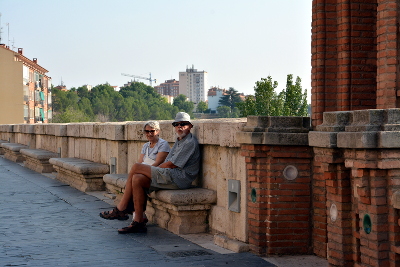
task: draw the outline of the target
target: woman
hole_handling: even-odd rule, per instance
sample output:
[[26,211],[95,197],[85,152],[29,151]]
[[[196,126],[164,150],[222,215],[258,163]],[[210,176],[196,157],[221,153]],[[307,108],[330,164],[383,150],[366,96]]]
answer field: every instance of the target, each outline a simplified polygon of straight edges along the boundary
[[[169,152],[170,148],[168,142],[161,138],[159,136],[160,129],[158,121],[150,121],[145,123],[143,130],[149,142],[145,143],[142,148],[138,163],[149,164],[147,165],[157,166],[163,163]],[[99,214],[102,218],[111,220],[115,219],[122,220],[126,220],[129,218],[128,214],[130,214],[134,211],[133,208],[132,179],[132,175],[128,174],[128,179],[126,183],[124,195],[118,205],[111,211],[104,211]]]

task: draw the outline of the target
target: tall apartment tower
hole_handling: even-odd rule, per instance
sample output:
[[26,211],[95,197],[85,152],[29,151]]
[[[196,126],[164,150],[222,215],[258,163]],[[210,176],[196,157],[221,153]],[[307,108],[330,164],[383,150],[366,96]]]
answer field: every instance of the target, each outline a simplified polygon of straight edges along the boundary
[[37,123],[47,123],[52,117],[52,107],[50,87],[51,87],[51,78],[46,75],[47,70],[37,64],[37,58],[31,60],[23,56],[23,49],[19,47],[18,52],[13,51],[3,44],[0,44],[0,124],[7,124],[26,123],[30,124]]
[[207,97],[206,90],[208,82],[208,73],[205,71],[197,71],[194,67],[192,64],[192,68],[186,68],[186,72],[179,72],[179,93],[188,96],[189,100],[197,104],[201,101],[205,102]]

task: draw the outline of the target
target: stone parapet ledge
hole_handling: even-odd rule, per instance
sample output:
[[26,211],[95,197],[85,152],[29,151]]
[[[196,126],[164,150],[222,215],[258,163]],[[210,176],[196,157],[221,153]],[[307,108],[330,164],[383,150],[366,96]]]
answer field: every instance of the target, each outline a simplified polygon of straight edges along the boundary
[[315,131],[309,133],[309,144],[314,147],[341,148],[396,148],[400,147],[400,109],[373,109],[369,110],[346,111],[336,112],[325,112],[323,124],[317,126]]
[[335,112],[323,112],[323,123],[317,126],[315,131],[310,131],[308,136],[309,144],[310,146],[314,147],[337,148],[337,136],[338,132],[345,131],[345,127],[351,123],[352,117],[352,113],[348,111],[339,111]]
[[[61,137],[100,139],[114,141],[142,141],[146,142],[147,140],[143,132],[144,121],[136,122],[121,122],[99,123],[94,122],[57,124],[58,123],[40,124],[31,125],[27,124],[0,125],[0,133],[11,134],[24,134],[47,135]],[[192,132],[196,137],[200,144],[205,144],[232,147],[239,147],[240,145],[236,132],[241,131],[245,125],[247,120],[246,118],[234,118],[230,119],[214,119],[192,120],[194,126]],[[161,130],[160,137],[171,143],[175,142],[176,138],[174,128],[172,125],[173,120],[159,121]]]
[[288,117],[280,116],[276,117],[272,116],[249,116],[247,119],[247,124],[243,127],[243,131],[237,131],[236,136],[237,142],[241,144],[254,144],[277,145],[308,145],[308,133],[311,129],[311,121],[310,117]]

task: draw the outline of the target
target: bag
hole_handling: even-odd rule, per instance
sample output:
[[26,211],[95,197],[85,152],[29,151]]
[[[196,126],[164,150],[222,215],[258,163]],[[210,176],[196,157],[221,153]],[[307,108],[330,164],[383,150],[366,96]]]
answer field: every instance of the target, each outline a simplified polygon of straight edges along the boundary
[[148,155],[149,147],[147,147],[145,155],[144,154],[143,164],[151,165],[154,164],[155,160],[151,159]]

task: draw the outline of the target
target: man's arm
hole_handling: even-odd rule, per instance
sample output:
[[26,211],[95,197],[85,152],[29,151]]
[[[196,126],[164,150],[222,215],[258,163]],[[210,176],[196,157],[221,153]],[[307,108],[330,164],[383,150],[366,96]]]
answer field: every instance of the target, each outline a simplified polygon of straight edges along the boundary
[[165,162],[159,165],[158,167],[163,168],[169,168],[174,169],[172,168],[176,168],[178,167],[171,162],[172,161],[169,161]]

